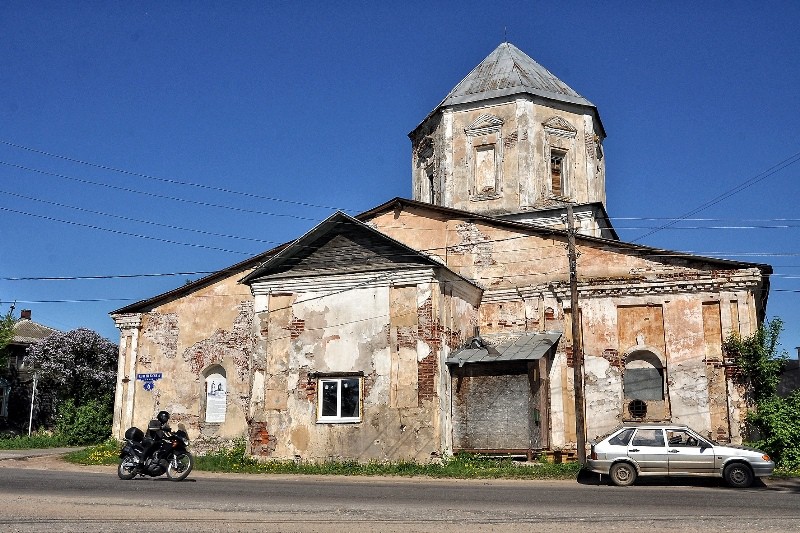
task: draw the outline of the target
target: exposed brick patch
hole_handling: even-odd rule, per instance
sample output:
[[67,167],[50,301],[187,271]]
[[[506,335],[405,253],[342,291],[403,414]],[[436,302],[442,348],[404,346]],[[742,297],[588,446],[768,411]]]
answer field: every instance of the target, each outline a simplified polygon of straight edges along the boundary
[[435,396],[435,379],[437,367],[435,354],[431,353],[418,363],[418,400],[420,407],[422,402],[432,400]]
[[315,402],[317,389],[317,380],[310,375],[308,368],[301,368],[299,375],[299,379],[297,388],[295,392],[298,399],[304,399],[310,402]]
[[517,143],[518,139],[518,134],[517,132],[513,132],[507,136],[504,140],[503,143],[505,148],[509,148],[513,146]]
[[567,357],[567,367],[569,368],[573,368],[574,366],[574,361],[573,350],[572,346],[566,346],[565,349],[565,353]]
[[460,254],[472,253],[475,266],[490,266],[496,264],[492,256],[494,248],[489,238],[481,232],[475,224],[467,222],[456,225],[456,230],[461,240],[460,243],[450,248],[451,253]]
[[179,328],[178,321],[178,315],[174,313],[165,313],[151,312],[146,315],[147,319],[146,326],[143,331],[143,336],[158,346],[164,357],[169,358],[175,358],[177,354]]
[[498,327],[505,328],[513,328],[520,329],[526,325],[525,319],[514,320],[504,319],[500,319],[497,323]]
[[249,426],[249,436],[251,451],[251,455],[265,457],[269,456],[275,449],[276,445],[275,438],[269,434],[266,422],[251,422]]
[[622,357],[616,349],[605,349],[603,352],[602,357],[608,361],[611,366],[619,369],[624,371],[624,357]]
[[416,348],[418,336],[418,327],[397,327],[397,348],[403,347],[406,348]]
[[[436,396],[436,378],[438,367],[438,359],[443,343],[453,349],[463,346],[464,340],[460,331],[453,331],[442,326],[434,314],[432,299],[430,297],[417,308],[417,326],[405,326],[396,328],[396,343],[393,348],[397,350],[401,348],[416,349],[418,341],[422,341],[430,347],[430,354],[418,363],[417,369],[418,375],[418,398],[420,402],[432,399]],[[387,328],[385,332],[387,339],[391,345],[391,334],[392,328]]]
[[741,367],[737,364],[733,358],[726,358],[724,364],[725,374],[726,378],[741,381],[744,376]]
[[252,302],[241,302],[239,306],[239,314],[234,321],[232,331],[219,329],[210,337],[192,345],[183,352],[182,357],[190,366],[192,372],[199,377],[202,370],[211,364],[222,362],[226,358],[231,358],[234,363],[239,380],[243,382],[248,381],[250,370],[249,366],[250,356],[255,346],[255,339],[249,330],[253,317],[253,309]]
[[298,338],[305,330],[305,320],[293,316],[290,323],[286,329],[290,332],[290,338],[293,340]]

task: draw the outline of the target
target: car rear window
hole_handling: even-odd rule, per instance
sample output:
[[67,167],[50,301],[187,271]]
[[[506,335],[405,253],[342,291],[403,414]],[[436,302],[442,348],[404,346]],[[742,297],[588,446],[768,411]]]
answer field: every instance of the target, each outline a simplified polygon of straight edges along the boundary
[[628,428],[621,431],[613,437],[609,439],[608,443],[611,445],[615,445],[626,446],[630,440],[634,432],[634,428]]

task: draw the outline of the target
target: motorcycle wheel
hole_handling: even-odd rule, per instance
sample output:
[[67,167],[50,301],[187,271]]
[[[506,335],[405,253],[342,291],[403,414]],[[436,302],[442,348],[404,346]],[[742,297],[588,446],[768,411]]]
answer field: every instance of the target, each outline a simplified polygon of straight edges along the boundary
[[130,457],[124,457],[120,462],[118,466],[118,477],[123,480],[129,480],[136,476],[137,472],[136,468],[132,462],[130,462]]
[[180,481],[186,478],[192,470],[194,460],[192,455],[188,452],[177,452],[170,457],[166,473],[168,478],[173,481]]

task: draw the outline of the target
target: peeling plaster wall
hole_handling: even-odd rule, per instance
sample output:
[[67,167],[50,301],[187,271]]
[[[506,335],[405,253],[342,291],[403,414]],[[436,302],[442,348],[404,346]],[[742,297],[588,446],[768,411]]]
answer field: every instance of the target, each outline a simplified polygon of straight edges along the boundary
[[[703,268],[701,261],[646,256],[610,244],[578,242],[579,295],[586,384],[587,434],[591,437],[608,432],[624,420],[623,384],[626,355],[641,345],[664,358],[667,380],[662,412],[674,422],[685,423],[718,438],[728,424],[732,442],[741,442],[741,427],[747,407],[724,361],[718,361],[722,338],[734,330],[746,335],[757,328],[754,294],[763,289],[760,271],[753,268]],[[550,368],[550,428],[553,446],[574,444],[574,403],[571,360],[571,328],[568,321],[569,297],[567,255],[563,238],[478,222],[449,219],[440,213],[411,207],[377,214],[369,221],[383,232],[416,249],[435,249],[447,266],[485,287],[479,318],[480,332],[491,333],[556,330],[564,333]],[[626,318],[620,323],[620,308],[659,309],[658,326],[642,328]],[[703,313],[710,302],[719,307],[713,328]]]
[[[448,431],[442,426],[449,421],[441,412],[443,404],[444,345],[449,349],[462,343],[467,331],[476,321],[476,310],[462,299],[442,291],[439,283],[416,283],[407,285],[366,287],[331,293],[307,291],[290,294],[272,293],[257,301],[256,316],[261,332],[254,360],[264,360],[263,370],[255,366],[254,390],[263,381],[264,392],[252,391],[250,450],[254,456],[272,459],[329,459],[386,460],[409,459],[424,461],[445,451]],[[362,421],[358,423],[334,424],[317,422],[317,376],[351,374],[363,374]]]
[[[237,284],[241,272],[135,316],[139,322],[134,327],[124,326],[129,316],[115,317],[125,347],[120,362],[120,378],[115,404],[115,413],[119,413],[119,425],[115,424],[115,436],[119,439],[130,424],[143,429],[159,410],[171,412],[171,425],[176,428],[180,423],[186,428],[196,450],[246,434],[246,421],[250,383],[250,359],[254,343],[252,330],[253,299],[248,287]],[[228,387],[225,423],[219,424],[204,423],[205,380],[202,372],[212,364],[219,364],[226,371]],[[144,382],[136,379],[136,375],[161,373],[162,378],[154,381],[152,391],[144,390]]]
[[[592,116],[579,106],[548,101],[546,105],[540,100],[529,95],[515,95],[441,110],[430,117],[412,133],[412,189],[413,199],[484,214],[503,214],[552,205],[565,199],[580,203],[605,202],[605,162],[601,155],[602,136]],[[476,147],[492,147],[497,164],[496,186],[487,192],[476,182],[476,167],[479,163]],[[567,154],[565,172],[567,188],[563,197],[555,198],[550,191],[549,161],[551,147]],[[493,127],[484,127],[483,117],[488,117]],[[430,188],[431,176],[434,183],[433,199]]]

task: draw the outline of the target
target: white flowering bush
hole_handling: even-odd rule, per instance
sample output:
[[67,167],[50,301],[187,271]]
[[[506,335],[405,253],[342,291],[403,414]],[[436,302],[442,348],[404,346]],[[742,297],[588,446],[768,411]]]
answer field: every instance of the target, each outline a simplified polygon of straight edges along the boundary
[[34,370],[39,375],[39,388],[55,399],[58,430],[74,442],[106,438],[110,433],[110,427],[117,368],[118,346],[91,330],[81,328],[64,333],[56,333],[29,347],[24,362],[26,367]]

